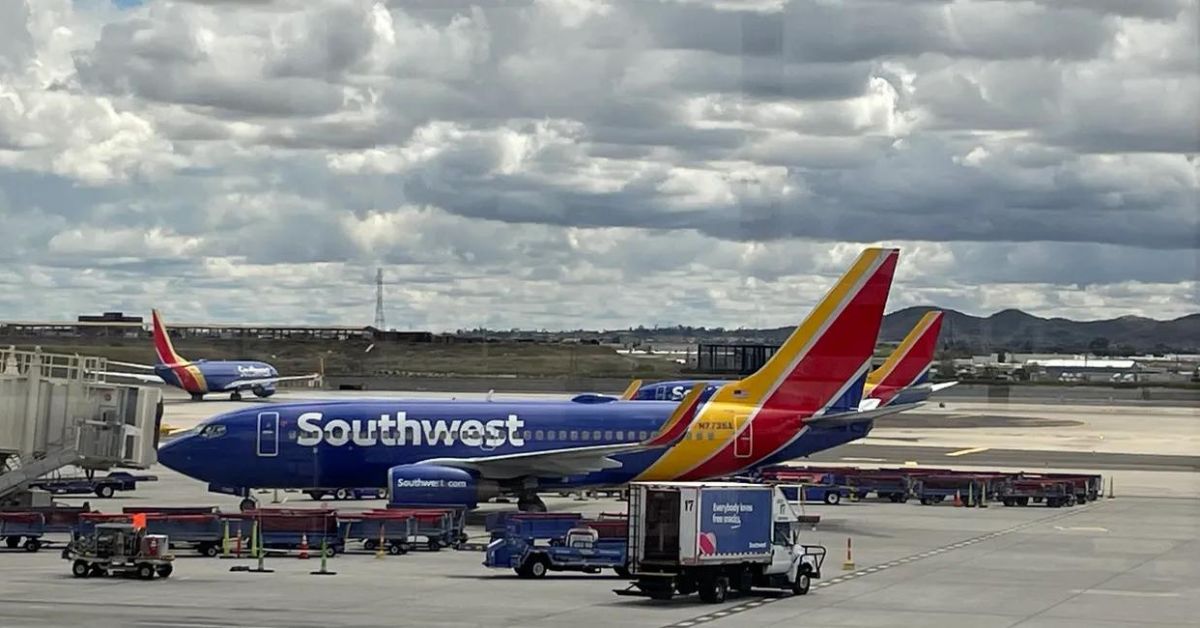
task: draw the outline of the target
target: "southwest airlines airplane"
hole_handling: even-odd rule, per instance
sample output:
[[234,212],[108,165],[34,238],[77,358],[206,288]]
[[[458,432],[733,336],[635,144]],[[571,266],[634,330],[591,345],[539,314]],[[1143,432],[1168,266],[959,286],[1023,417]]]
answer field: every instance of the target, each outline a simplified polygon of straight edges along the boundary
[[97,374],[130,378],[149,383],[165,383],[187,391],[195,402],[201,400],[206,393],[229,393],[231,400],[240,401],[242,391],[251,391],[256,397],[265,398],[275,394],[275,384],[281,381],[308,380],[316,378],[318,374],[280,377],[275,367],[265,362],[240,360],[232,361],[210,361],[204,360],[188,361],[176,353],[157,310],[152,310],[152,336],[158,362],[154,365],[109,361],[109,364],[152,371],[154,374],[104,371]]
[[859,409],[899,252],[895,249],[867,248],[765,365],[749,377],[713,388],[697,385],[680,401],[635,401],[585,394],[570,400],[477,401],[471,400],[355,400],[290,403],[231,412],[214,417],[158,449],[159,460],[168,467],[209,484],[210,491],[242,495],[244,509],[253,506],[250,489],[387,486],[393,504],[473,506],[501,492],[517,495],[519,510],[544,511],[536,492],[641,481],[699,480],[732,475],[791,452],[798,439],[813,430],[833,428],[841,441],[854,440],[836,429],[912,408],[918,404],[894,404],[870,410]]

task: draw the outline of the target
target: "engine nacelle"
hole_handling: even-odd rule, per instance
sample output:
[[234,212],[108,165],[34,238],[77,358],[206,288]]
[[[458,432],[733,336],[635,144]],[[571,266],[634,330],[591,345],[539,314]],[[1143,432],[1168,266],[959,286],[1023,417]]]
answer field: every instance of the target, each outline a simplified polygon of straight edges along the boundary
[[453,506],[471,509],[476,507],[477,503],[496,495],[499,489],[495,482],[485,480],[481,481],[468,471],[456,468],[430,464],[410,464],[392,467],[388,472],[388,498],[390,504],[409,506]]

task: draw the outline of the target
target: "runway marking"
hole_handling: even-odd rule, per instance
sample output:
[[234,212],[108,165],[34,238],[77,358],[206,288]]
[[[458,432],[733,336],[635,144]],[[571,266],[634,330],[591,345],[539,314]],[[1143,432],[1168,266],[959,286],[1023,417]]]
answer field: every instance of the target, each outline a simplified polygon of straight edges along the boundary
[[1054,526],[1054,529],[1061,531],[1070,531],[1093,532],[1102,532],[1106,533],[1110,531],[1102,527],[1088,527],[1086,526],[1072,527]]
[[961,456],[970,454],[983,452],[989,450],[989,447],[976,447],[950,452],[945,454],[946,456],[951,457]]
[[[917,561],[934,556],[979,542],[1014,533],[1025,529],[1063,519],[1087,512],[1109,502],[1093,502],[1085,506],[1076,507],[1070,511],[1057,513],[997,531],[924,552],[897,559],[887,565]],[[845,582],[849,582],[882,570],[886,565],[877,565],[860,569],[817,584],[816,588],[826,588]],[[1153,593],[1094,589],[1085,591],[1081,590],[1075,592],[1103,595],[1142,597],[1179,597],[1177,593]],[[726,615],[749,611],[759,606],[796,597],[781,597],[761,598],[725,610]],[[712,621],[721,617],[717,612],[710,615],[706,615],[665,625],[663,628],[688,628],[697,623]]]
[[858,457],[843,457],[839,460],[850,462],[887,462],[886,458]]
[[1166,592],[1148,592],[1120,590],[1090,589],[1088,590],[1073,590],[1072,593],[1081,594],[1102,595],[1132,597],[1155,598],[1173,598],[1180,597],[1180,593]]

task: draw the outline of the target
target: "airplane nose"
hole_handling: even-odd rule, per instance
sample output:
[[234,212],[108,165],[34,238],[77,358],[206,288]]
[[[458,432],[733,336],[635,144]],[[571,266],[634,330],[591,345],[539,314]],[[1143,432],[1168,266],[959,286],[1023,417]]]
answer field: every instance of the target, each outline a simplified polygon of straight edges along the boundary
[[160,446],[157,453],[158,462],[166,467],[189,476],[188,469],[191,457],[188,451],[188,446],[189,436],[181,439],[165,443]]

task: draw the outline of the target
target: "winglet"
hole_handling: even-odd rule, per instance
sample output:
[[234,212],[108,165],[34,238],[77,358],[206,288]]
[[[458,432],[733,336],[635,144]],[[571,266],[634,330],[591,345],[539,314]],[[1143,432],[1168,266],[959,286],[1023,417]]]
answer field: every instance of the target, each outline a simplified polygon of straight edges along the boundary
[[707,387],[701,383],[692,388],[688,393],[679,403],[673,413],[657,432],[640,445],[647,447],[664,447],[672,445],[682,439],[687,432],[692,422],[699,415],[699,410],[703,403],[702,397]]
[[157,357],[160,364],[171,365],[178,365],[187,363],[187,361],[176,353],[157,309],[152,309],[152,337]]
[[867,379],[866,396],[879,399],[882,405],[892,403],[902,391],[925,382],[932,364],[943,319],[943,311],[931,311],[926,313],[881,366],[870,373]]
[[632,400],[642,385],[642,379],[634,379],[627,387],[620,397],[621,400]]

